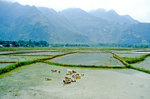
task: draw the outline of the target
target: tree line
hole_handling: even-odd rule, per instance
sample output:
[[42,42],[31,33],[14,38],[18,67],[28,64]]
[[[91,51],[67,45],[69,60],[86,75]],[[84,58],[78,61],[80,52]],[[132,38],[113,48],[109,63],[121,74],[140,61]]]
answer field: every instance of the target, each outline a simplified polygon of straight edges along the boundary
[[49,45],[49,43],[45,41],[31,41],[33,40],[25,41],[21,40],[17,41],[4,41],[0,40],[0,47],[48,47]]
[[88,44],[79,44],[71,43],[73,44],[69,43],[57,43],[59,44],[50,43],[50,44],[46,41],[34,41],[30,40],[26,41],[22,40],[16,41],[6,41],[0,40],[0,47],[119,47],[134,48],[150,48],[150,44],[121,44],[113,43],[109,43],[103,44],[105,43],[90,44],[86,43]]
[[120,47],[133,48],[150,48],[150,44],[125,44],[121,43],[123,44],[115,43],[109,43],[103,44],[105,43],[99,43],[98,46],[107,47]]
[[60,44],[61,43],[57,44],[50,44],[51,47],[117,47],[130,48],[150,48],[150,44],[125,44],[121,43],[123,44],[113,43],[103,43],[89,44],[74,44],[64,43]]

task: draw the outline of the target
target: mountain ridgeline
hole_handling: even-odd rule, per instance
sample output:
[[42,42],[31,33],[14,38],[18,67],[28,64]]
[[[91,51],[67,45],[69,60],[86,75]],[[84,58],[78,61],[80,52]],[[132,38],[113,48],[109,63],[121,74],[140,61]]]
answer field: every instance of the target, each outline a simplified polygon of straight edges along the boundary
[[143,23],[139,22],[128,15],[123,15],[123,16],[118,14],[113,10],[107,11],[103,9],[99,9],[88,12],[85,11],[79,8],[69,8],[65,10],[58,12],[54,10],[49,8],[30,6],[26,5],[26,6],[15,3],[0,1],[0,40],[27,40],[31,39],[35,41],[37,41],[44,40],[49,42],[50,43],[127,43],[131,44],[144,43],[150,43],[150,23]]

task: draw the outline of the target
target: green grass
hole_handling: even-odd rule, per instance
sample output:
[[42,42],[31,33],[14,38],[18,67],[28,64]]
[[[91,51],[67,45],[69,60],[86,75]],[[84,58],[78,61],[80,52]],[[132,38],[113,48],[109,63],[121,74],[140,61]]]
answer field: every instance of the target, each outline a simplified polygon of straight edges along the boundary
[[[150,74],[150,70],[147,70],[143,68],[140,68],[133,66],[127,62],[125,61],[127,60],[125,60],[114,53],[110,52],[113,54],[113,57],[119,60],[128,68],[136,70]],[[136,61],[140,62],[139,61],[142,61],[142,59],[144,59],[150,55],[150,54],[145,54],[147,55],[142,55],[141,58],[139,56],[139,60],[137,59]]]
[[128,63],[120,57],[114,53],[110,52],[114,55],[112,56],[117,59],[121,62],[127,67],[130,67],[130,64]]
[[147,70],[143,68],[139,68],[131,65],[130,66],[129,68],[143,72],[150,74],[150,70]]
[[121,58],[124,60],[128,63],[131,64],[139,62],[144,61],[146,57],[150,56],[150,54],[145,54],[147,55],[141,55],[143,56],[133,58],[123,57]]
[[54,57],[55,56],[50,56],[50,57],[38,59],[30,60],[16,63],[12,64],[2,68],[0,68],[0,75],[11,71],[12,70],[13,70],[19,67],[31,64],[43,61],[44,60]]
[[10,72],[10,71],[22,66],[31,64],[39,62],[43,62],[43,61],[52,59],[58,57],[70,54],[73,54],[75,52],[69,52],[71,53],[67,53],[59,55],[54,55],[44,58],[37,59],[25,61],[12,64],[2,68],[0,68],[0,75],[5,73]]
[[[52,48],[48,47],[50,48],[0,48],[0,50],[5,50],[3,51],[10,50],[35,50],[39,49],[39,50],[43,49],[43,50],[47,49],[47,50],[49,49],[54,50],[54,49],[58,51],[68,51],[71,53],[67,53],[58,55],[54,55],[44,58],[37,59],[25,61],[12,64],[2,68],[0,68],[0,75],[11,71],[12,70],[13,70],[19,67],[35,63],[39,62],[43,62],[50,65],[61,66],[68,67],[72,67],[89,68],[94,68],[111,69],[127,69],[127,68],[136,70],[144,72],[150,74],[150,70],[147,70],[145,69],[132,66],[130,63],[134,63],[136,62],[143,61],[146,57],[150,56],[150,54],[148,54],[141,56],[137,58],[122,58],[115,54],[110,51],[111,49],[107,50],[114,55],[112,56],[122,62],[125,66],[124,67],[120,66],[122,67],[114,66],[103,66],[87,65],[77,65],[65,64],[55,63],[45,61],[48,60],[62,56],[70,54],[76,53],[76,50],[105,50],[105,48],[90,48],[92,47],[86,48]],[[34,55],[26,55],[29,56],[36,56]],[[122,49],[117,49],[120,50]],[[126,49],[129,50],[131,49]],[[22,56],[21,54],[20,56]],[[37,56],[39,56],[38,54]]]
[[0,48],[0,51],[11,51],[24,50],[46,50],[50,48],[47,47],[3,47],[5,48]]
[[8,72],[12,70],[22,66],[27,65],[38,62],[40,62],[40,60],[30,60],[28,61],[20,62],[12,64],[2,68],[0,68],[0,75],[4,73]]
[[88,65],[79,65],[65,64],[56,63],[45,61],[43,62],[50,65],[60,66],[69,67],[74,67],[87,68],[97,68],[110,69],[125,69],[126,67],[119,66],[121,67],[117,66],[102,66]]
[[49,50],[64,51],[68,51],[83,50],[138,50],[141,48],[124,48],[110,47],[3,47],[5,48],[0,48],[0,51],[11,51],[26,50]]

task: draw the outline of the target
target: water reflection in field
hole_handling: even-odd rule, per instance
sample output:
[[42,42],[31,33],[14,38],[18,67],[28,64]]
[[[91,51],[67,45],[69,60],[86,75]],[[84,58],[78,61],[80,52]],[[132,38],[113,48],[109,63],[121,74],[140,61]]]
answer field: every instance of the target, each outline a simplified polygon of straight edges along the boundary
[[99,66],[97,65],[108,66],[123,66],[123,64],[118,60],[113,58],[113,55],[109,53],[89,53],[83,54],[79,53],[81,54],[76,54],[68,55],[61,57],[56,58],[52,60],[49,61],[53,62],[67,64],[74,64],[81,65],[79,64],[84,65],[94,65]]

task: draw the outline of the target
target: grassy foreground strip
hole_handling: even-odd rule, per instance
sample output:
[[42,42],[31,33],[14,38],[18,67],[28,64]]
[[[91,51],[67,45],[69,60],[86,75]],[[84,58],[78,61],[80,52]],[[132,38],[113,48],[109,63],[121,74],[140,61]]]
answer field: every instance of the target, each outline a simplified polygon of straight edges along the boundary
[[50,56],[50,57],[38,59],[30,60],[19,62],[6,66],[7,67],[0,68],[0,75],[11,71],[12,70],[13,70],[19,67],[31,64],[43,61],[44,60],[54,57],[55,56]]
[[[140,68],[133,66],[132,65],[128,63],[120,57],[114,53],[112,52],[110,53],[112,53],[114,58],[118,59],[120,61],[128,68],[136,70],[150,74],[150,70],[145,70],[147,69]],[[149,55],[149,54],[147,54],[148,56],[147,56],[144,58],[148,57]]]
[[147,70],[143,68],[140,68],[130,65],[130,68],[136,70],[150,74],[150,70]]
[[76,53],[74,52],[69,52],[71,53],[67,53],[58,55],[50,56],[51,57],[37,59],[25,61],[12,64],[2,68],[0,68],[0,75],[5,73],[10,72],[10,71],[22,66],[31,64],[44,61],[47,60],[48,60],[58,57],[66,55]]
[[38,59],[34,60],[32,60],[20,62],[12,64],[2,68],[0,68],[0,76],[2,74],[10,71],[22,66],[27,65],[38,62],[40,62],[40,60]]
[[127,67],[117,66],[102,66],[88,65],[77,65],[67,64],[55,63],[47,61],[44,61],[42,62],[50,65],[60,66],[69,67],[74,67],[87,68],[97,68],[110,69],[125,69]]
[[126,61],[127,63],[131,64],[139,62],[144,61],[146,57],[150,56],[150,54],[145,54],[147,55],[143,55],[139,57],[135,58],[122,57],[122,59]]

